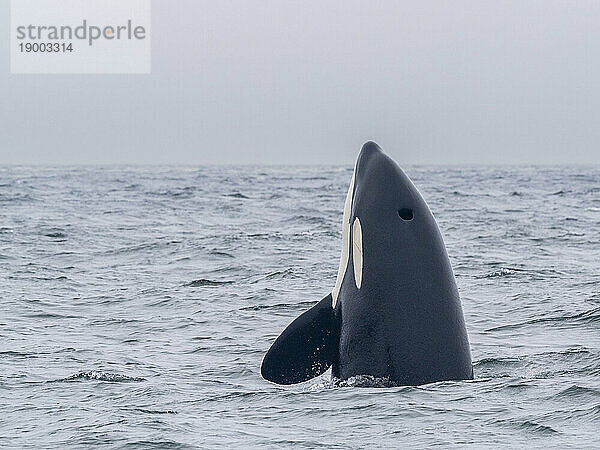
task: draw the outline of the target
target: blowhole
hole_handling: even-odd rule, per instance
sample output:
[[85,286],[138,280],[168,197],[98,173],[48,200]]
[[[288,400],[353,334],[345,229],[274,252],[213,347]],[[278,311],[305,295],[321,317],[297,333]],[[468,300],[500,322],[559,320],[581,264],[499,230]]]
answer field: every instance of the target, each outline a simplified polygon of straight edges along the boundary
[[413,210],[410,208],[402,208],[398,210],[398,214],[403,220],[408,221],[412,220],[414,216],[413,215]]

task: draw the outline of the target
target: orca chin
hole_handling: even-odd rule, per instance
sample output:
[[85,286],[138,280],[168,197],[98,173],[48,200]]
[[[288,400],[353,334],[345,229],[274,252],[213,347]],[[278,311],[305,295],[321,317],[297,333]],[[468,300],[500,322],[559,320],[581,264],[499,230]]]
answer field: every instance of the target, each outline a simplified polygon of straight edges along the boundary
[[369,141],[363,145],[356,162],[342,216],[342,248],[337,278],[331,293],[293,321],[274,342],[263,359],[261,373],[265,379],[278,384],[292,384],[306,381],[320,375],[332,366],[332,377],[339,381],[364,377],[387,380],[392,385],[419,385],[439,381],[473,379],[473,373],[469,342],[460,299],[453,272],[441,234],[433,215],[420,193],[402,169],[373,142]]

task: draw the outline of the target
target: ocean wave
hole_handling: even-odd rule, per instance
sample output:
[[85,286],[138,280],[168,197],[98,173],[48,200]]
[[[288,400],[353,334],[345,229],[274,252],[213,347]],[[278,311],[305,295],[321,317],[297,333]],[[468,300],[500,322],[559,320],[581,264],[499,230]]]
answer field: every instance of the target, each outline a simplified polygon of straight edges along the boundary
[[147,414],[156,414],[160,415],[169,414],[178,414],[178,412],[174,410],[158,410],[154,409],[138,408],[133,408],[132,411],[135,411]]
[[[551,268],[528,269],[524,268],[506,266],[504,267],[500,267],[492,271],[481,275],[477,275],[476,278],[480,279],[523,276],[533,279],[557,278],[565,274],[561,271]],[[489,264],[494,266],[495,264]]]
[[166,197],[176,199],[186,199],[190,198],[194,196],[197,189],[197,187],[193,186],[188,186],[181,188],[177,188],[162,190],[149,193],[151,195],[162,197]]
[[190,448],[188,449],[197,448],[194,446],[190,446],[174,440],[157,439],[155,440],[141,440],[129,441],[124,447],[128,449],[141,449],[145,450],[150,449],[183,449]]
[[249,197],[239,192],[234,192],[236,193],[227,194],[226,196],[228,197],[240,199],[249,199]]
[[93,371],[82,371],[64,378],[55,380],[52,382],[64,382],[87,381],[101,381],[118,383],[127,382],[141,382],[146,380],[145,378],[128,376],[122,374],[91,370]]
[[523,380],[546,379],[562,376],[572,376],[577,373],[586,376],[592,376],[600,373],[600,360],[598,352],[583,348],[574,348],[564,350],[512,356],[483,358],[473,362],[476,379],[488,377],[494,379],[508,377],[518,379],[521,384]]
[[158,240],[139,244],[115,248],[101,252],[100,254],[108,256],[111,255],[127,254],[131,254],[144,251],[153,250],[170,246],[176,244],[181,244],[183,241],[174,239],[170,240],[166,240],[158,239]]
[[452,192],[452,195],[459,197],[468,197],[472,195],[472,194],[465,193],[456,190]]
[[301,301],[303,302],[289,303],[282,303],[267,305],[255,305],[239,308],[240,310],[249,311],[272,310],[278,310],[292,308],[296,308],[300,306],[305,307],[310,306],[314,306],[315,302],[313,301]]
[[582,399],[588,401],[597,400],[600,396],[600,390],[593,388],[574,384],[559,392],[551,397],[551,398],[572,400],[574,398]]
[[8,204],[12,203],[32,201],[33,197],[31,195],[27,194],[17,194],[19,193],[11,195],[0,194],[0,203],[4,203]]
[[232,284],[235,282],[233,281],[217,281],[206,279],[198,279],[185,284],[182,286],[189,287],[213,287],[225,285]]
[[541,424],[532,420],[524,420],[511,419],[507,420],[498,420],[494,422],[501,424],[506,424],[528,432],[544,435],[552,434],[556,434],[559,432],[548,425]]
[[43,234],[44,236],[57,239],[63,239],[67,237],[67,234],[61,231],[54,231],[52,232],[47,232]]
[[485,332],[492,332],[506,330],[516,329],[531,325],[546,323],[569,323],[573,322],[577,323],[590,324],[595,323],[600,321],[600,306],[592,309],[575,314],[569,315],[568,314],[557,316],[542,317],[512,324],[508,324],[486,329]]
[[216,250],[211,250],[209,253],[214,256],[217,256],[230,258],[234,258],[234,255],[231,254],[227,252]]
[[294,270],[292,268],[288,268],[288,269],[278,271],[274,271],[267,274],[259,277],[252,280],[251,283],[257,283],[260,281],[275,279],[282,279],[290,277],[294,274]]
[[513,276],[525,271],[522,269],[504,267],[494,271],[477,277],[477,278],[481,278],[483,279],[488,278],[492,278],[512,276]]
[[322,225],[324,226],[330,223],[329,219],[320,215],[319,216],[303,215],[295,215],[284,220],[284,223],[289,224],[307,224]]
[[16,351],[0,351],[0,358],[7,357],[24,358],[35,357],[35,354],[28,353]]
[[398,386],[387,377],[376,377],[368,375],[360,375],[351,377],[345,380],[341,380],[336,378],[331,378],[331,385],[334,387],[348,387],[371,388],[387,388],[394,387]]

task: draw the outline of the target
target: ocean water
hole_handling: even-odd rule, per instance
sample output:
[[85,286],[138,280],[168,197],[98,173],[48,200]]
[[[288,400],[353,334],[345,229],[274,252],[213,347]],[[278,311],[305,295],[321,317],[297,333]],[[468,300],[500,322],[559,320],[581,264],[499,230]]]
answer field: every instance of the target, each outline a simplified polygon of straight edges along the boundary
[[340,221],[352,167],[0,167],[0,448],[241,448],[266,447],[387,448],[440,446],[593,448],[600,444],[600,168],[570,167],[405,167],[438,219],[456,275],[471,343],[475,380],[395,388],[363,377],[339,384],[331,383],[329,374],[297,386],[281,387],[262,380],[259,363],[272,342],[290,321],[330,292],[335,282],[341,242]]

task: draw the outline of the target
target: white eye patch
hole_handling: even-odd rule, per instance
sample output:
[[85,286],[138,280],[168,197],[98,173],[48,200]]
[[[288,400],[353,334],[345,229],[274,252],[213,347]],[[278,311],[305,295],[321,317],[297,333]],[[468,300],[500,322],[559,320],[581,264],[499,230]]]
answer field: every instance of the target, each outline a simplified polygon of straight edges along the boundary
[[362,281],[363,258],[362,237],[362,230],[359,218],[356,217],[353,224],[352,229],[352,241],[353,249],[352,247],[353,261],[354,275],[356,287],[360,289]]

